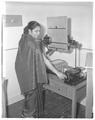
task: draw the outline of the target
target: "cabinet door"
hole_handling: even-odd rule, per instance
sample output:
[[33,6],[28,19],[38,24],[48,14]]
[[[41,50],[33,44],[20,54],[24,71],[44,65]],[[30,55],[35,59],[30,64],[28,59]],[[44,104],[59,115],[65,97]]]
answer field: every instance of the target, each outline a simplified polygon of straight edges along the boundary
[[58,17],[48,17],[47,20],[47,24],[48,28],[65,28],[66,30],[67,26],[67,16],[60,16]]
[[52,42],[59,42],[64,43],[68,43],[67,40],[67,31],[63,29],[48,29],[48,33],[50,37],[51,35],[52,39]]
[[[49,34],[49,36],[51,36],[52,37],[52,42],[56,42],[56,43],[53,43],[50,45],[51,47],[56,47],[56,48],[63,48],[63,49],[67,49],[67,44],[61,44],[61,43],[68,43],[68,41],[67,41],[67,31],[63,29],[48,29],[48,34]],[[56,44],[57,43],[57,44]]]
[[[54,43],[50,44],[50,47],[54,47],[59,49],[62,48],[64,50],[68,50],[68,44],[67,46],[68,40],[68,34],[70,37],[71,33],[71,19],[66,16],[60,16],[56,17],[48,17],[47,19],[47,23],[48,33],[51,38],[52,36],[52,42]],[[67,44],[64,44],[65,43]]]

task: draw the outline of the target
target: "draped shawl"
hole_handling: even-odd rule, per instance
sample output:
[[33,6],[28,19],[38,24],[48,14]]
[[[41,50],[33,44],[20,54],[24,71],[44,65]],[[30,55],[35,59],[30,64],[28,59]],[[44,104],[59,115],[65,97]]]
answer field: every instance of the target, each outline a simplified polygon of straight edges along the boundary
[[41,41],[39,40],[35,40],[31,35],[27,34],[23,34],[20,40],[17,54],[15,64],[15,68],[18,80],[20,87],[22,95],[23,94],[36,88],[37,87],[37,83],[46,83],[48,82],[47,79],[46,69],[42,55],[43,49],[43,45]]

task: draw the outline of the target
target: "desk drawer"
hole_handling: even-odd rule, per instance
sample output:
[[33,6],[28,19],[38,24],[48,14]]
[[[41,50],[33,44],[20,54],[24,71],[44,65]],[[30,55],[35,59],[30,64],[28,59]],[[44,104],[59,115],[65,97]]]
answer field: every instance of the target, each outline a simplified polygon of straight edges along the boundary
[[50,80],[50,84],[49,84],[53,89],[53,90],[61,95],[67,96],[67,87],[65,86],[63,86],[65,85],[59,82],[61,80],[58,81],[54,80]]
[[67,94],[67,88],[65,87],[60,86],[57,84],[53,84],[55,85],[51,86],[55,91],[61,95],[65,96],[66,98]]
[[65,97],[67,97],[66,93],[66,89],[61,89],[63,88],[56,87],[49,85],[44,85],[43,87],[46,89],[50,90],[56,93]]

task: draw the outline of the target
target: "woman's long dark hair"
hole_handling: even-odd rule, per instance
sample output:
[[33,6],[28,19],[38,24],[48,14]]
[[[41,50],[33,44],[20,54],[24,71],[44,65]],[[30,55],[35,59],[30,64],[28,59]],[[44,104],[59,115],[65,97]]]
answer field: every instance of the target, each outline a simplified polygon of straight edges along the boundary
[[38,26],[41,27],[41,26],[38,22],[34,21],[30,21],[24,29],[23,33],[24,31],[24,34],[28,34],[28,30],[30,29],[31,31]]
[[[30,28],[31,31],[38,26],[41,27],[41,26],[38,22],[34,21],[30,21],[24,29],[23,33],[26,34],[28,34]],[[19,50],[21,51],[23,48],[26,40],[23,38],[23,34],[19,42]]]

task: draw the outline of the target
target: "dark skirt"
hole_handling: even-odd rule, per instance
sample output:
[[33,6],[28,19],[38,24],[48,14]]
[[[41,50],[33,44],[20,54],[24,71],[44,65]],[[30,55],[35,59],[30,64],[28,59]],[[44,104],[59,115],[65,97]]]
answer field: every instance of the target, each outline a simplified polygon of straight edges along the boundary
[[36,89],[33,90],[26,93],[25,94],[25,100],[23,113],[24,117],[32,117],[39,118],[43,117],[44,107],[44,95],[43,84],[38,84]]

